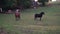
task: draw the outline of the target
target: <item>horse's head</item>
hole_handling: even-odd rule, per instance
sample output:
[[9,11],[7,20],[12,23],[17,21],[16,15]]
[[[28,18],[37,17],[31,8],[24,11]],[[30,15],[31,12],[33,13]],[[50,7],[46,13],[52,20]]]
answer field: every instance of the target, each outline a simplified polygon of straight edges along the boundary
[[40,14],[44,15],[46,13],[42,12]]

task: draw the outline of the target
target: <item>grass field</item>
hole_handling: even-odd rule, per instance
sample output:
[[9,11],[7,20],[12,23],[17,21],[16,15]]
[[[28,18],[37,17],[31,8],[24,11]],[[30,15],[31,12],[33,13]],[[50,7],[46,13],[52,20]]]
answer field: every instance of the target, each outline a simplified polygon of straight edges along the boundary
[[[27,9],[22,11],[21,14],[21,20],[17,21],[16,22],[14,14],[0,14],[0,27],[4,27],[4,30],[5,28],[8,33],[9,31],[9,34],[60,34],[60,5],[54,5],[56,6],[44,7],[40,7],[36,9]],[[42,19],[42,21],[39,21],[39,19],[35,20],[34,19],[34,14],[36,13],[40,13],[42,11],[46,12],[45,13],[45,14]]]

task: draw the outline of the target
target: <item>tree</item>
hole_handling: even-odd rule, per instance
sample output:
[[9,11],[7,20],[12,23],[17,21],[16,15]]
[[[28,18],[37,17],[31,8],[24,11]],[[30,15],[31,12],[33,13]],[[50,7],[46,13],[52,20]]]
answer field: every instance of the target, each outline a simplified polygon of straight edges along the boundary
[[38,0],[38,2],[42,3],[42,6],[45,6],[45,2],[48,2],[50,0]]
[[0,6],[3,10],[7,10],[17,6],[17,1],[15,0],[0,0]]
[[31,0],[17,0],[17,5],[20,6],[22,5],[24,8],[29,8],[31,5]]
[[6,1],[4,0],[0,0],[0,8],[1,8],[6,5]]
[[23,6],[25,8],[29,8],[31,5],[31,0],[0,0],[0,6],[2,3],[2,8],[5,9],[11,8],[19,6]]

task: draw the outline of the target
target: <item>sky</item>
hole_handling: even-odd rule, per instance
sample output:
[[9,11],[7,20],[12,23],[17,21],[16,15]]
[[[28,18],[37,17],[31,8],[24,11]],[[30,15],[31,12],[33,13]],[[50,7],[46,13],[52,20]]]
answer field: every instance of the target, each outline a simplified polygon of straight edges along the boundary
[[57,0],[53,0],[51,1],[55,1]]
[[[55,1],[57,0],[53,0],[51,1]],[[34,0],[37,1],[39,0]]]

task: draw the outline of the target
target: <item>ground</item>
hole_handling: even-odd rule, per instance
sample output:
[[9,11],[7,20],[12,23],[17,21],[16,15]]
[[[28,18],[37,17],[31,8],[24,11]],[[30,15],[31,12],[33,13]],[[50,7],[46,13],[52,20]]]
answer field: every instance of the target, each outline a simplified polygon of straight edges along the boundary
[[[59,34],[60,32],[60,5],[52,5],[54,6],[44,7],[40,7],[36,9],[28,9],[21,11],[21,19],[18,21],[15,20],[15,18],[14,14],[0,14],[0,27],[4,27],[2,28],[6,29],[7,32],[9,32],[9,34]],[[35,20],[34,19],[34,14],[36,13],[40,13],[42,11],[46,12],[45,13],[45,14],[42,19],[42,21],[39,21],[39,19]]]

